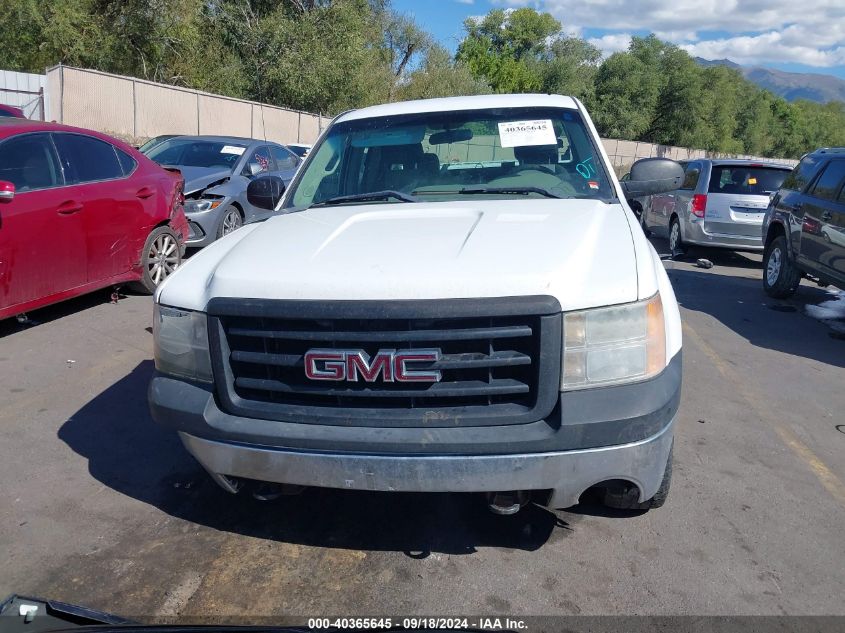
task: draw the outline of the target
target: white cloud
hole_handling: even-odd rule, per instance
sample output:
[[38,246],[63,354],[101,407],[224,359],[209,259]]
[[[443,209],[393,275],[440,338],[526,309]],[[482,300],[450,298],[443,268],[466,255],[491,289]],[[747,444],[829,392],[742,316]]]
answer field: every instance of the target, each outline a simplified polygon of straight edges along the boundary
[[[819,67],[845,65],[845,2],[841,0],[815,0],[810,4],[794,0],[676,0],[670,3],[665,0],[584,0],[580,3],[569,0],[493,0],[497,5],[510,7],[531,6],[551,13],[563,23],[565,31],[578,32],[582,29],[598,29],[606,33],[590,41],[606,52],[614,52],[631,32],[654,32],[660,37],[680,45],[693,54],[708,58],[729,58],[740,63],[791,62]],[[725,37],[707,39],[703,36],[715,31],[727,33]]]
[[709,59],[717,59],[728,58],[738,63],[746,65],[777,61],[788,61],[813,67],[828,67],[845,65],[845,45],[827,49],[820,49],[810,45],[790,45],[784,42],[782,33],[770,32],[754,36],[742,36],[713,40],[704,40],[691,44],[681,45],[689,54]]
[[459,4],[472,5],[474,4],[474,0],[453,0]]
[[631,40],[631,35],[626,33],[621,34],[611,34],[605,35],[599,38],[589,38],[588,42],[602,51],[606,56],[616,52],[628,50]]

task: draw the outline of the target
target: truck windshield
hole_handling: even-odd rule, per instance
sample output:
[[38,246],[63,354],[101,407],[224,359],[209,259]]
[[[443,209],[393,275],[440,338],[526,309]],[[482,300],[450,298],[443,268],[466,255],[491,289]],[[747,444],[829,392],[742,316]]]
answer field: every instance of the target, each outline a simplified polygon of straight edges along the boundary
[[563,108],[501,108],[452,112],[433,112],[369,118],[336,123],[313,151],[305,169],[293,182],[284,204],[286,209],[301,209],[336,201],[348,204],[398,203],[412,201],[434,202],[472,198],[614,198],[614,193],[591,135],[577,111]]

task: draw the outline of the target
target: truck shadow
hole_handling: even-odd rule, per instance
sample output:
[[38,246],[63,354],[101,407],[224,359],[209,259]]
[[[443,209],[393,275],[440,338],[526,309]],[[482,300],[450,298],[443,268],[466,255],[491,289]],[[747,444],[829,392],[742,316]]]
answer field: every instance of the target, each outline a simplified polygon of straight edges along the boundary
[[834,296],[826,290],[804,282],[794,296],[786,300],[772,299],[763,292],[761,280],[718,272],[714,269],[708,272],[676,268],[668,271],[678,302],[685,309],[705,313],[713,317],[755,346],[810,359],[837,367],[845,367],[845,344],[837,340],[829,326],[807,315],[807,307],[832,300]]
[[[422,559],[432,552],[448,554],[472,554],[480,547],[495,547],[534,551],[551,539],[566,537],[572,526],[547,509],[531,505],[510,518],[491,515],[479,495],[358,492],[316,489],[272,502],[260,502],[247,495],[231,495],[219,489],[183,447],[175,433],[159,427],[151,419],[147,408],[146,389],[153,370],[152,361],[145,361],[118,382],[91,400],[61,426],[57,436],[74,451],[88,460],[89,474],[109,488],[156,507],[173,517],[226,532],[295,544],[361,550],[405,552],[409,556]],[[568,521],[578,521],[581,517],[568,515]]]

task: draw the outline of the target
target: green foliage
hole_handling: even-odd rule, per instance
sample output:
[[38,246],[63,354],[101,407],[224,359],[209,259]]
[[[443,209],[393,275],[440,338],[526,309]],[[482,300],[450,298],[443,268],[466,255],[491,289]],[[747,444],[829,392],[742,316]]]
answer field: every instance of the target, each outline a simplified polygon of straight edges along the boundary
[[406,100],[465,95],[487,94],[491,92],[490,86],[484,82],[474,77],[467,66],[460,62],[454,63],[449,52],[440,46],[434,45],[428,50],[425,58],[419,69],[411,73],[406,82],[397,88],[397,97],[401,100]]
[[487,83],[498,93],[535,92],[542,90],[544,82],[544,66],[539,62],[548,50],[547,40],[560,31],[561,25],[548,13],[541,14],[530,8],[523,8],[508,13],[500,9],[494,10],[480,20],[470,18],[463,24],[468,34],[458,48],[456,59],[467,66],[474,76]]
[[583,39],[562,35],[562,25],[549,14],[526,8],[509,11],[499,9],[465,23],[466,34],[453,57],[411,19],[393,10],[390,0],[50,0],[0,0],[0,48],[3,68],[36,73],[58,63],[87,67],[330,115],[342,110],[392,100],[489,93],[538,92],[574,95],[586,103],[602,136],[700,148],[716,152],[793,157],[820,146],[845,145],[845,103],[835,102],[823,105],[806,101],[788,102],[747,82],[737,71],[721,66],[699,67],[686,52],[655,37],[633,38],[628,50],[603,59],[599,50]]
[[563,94],[577,97],[588,104],[594,99],[596,75],[601,58],[601,51],[583,39],[574,37],[558,37],[551,42],[543,53],[539,62],[543,79],[542,91],[551,94]]

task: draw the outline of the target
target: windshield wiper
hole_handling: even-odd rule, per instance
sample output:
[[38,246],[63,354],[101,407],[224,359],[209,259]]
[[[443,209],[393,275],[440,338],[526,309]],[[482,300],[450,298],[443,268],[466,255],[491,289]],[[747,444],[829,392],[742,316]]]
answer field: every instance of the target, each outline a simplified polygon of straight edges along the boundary
[[412,196],[396,190],[384,190],[382,191],[336,196],[315,203],[309,206],[313,207],[335,205],[350,202],[360,202],[386,200],[391,198],[396,199],[402,202],[417,202],[417,199]]
[[522,187],[467,187],[457,190],[419,190],[412,192],[416,194],[438,195],[459,194],[463,195],[488,194],[514,194],[525,195],[533,193],[541,195],[550,198],[559,199],[563,197],[544,188],[528,186]]

